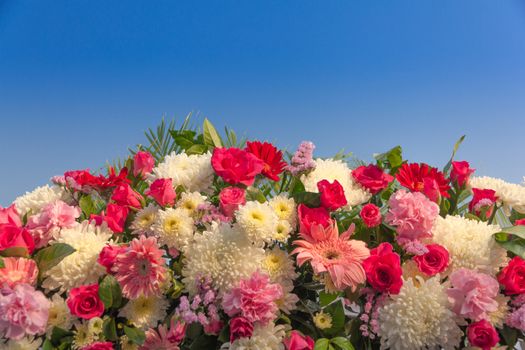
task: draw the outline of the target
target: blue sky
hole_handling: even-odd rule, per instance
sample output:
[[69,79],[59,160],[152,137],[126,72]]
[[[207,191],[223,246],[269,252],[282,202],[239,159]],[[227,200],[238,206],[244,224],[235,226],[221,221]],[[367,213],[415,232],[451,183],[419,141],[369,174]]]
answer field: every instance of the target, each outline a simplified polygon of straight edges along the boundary
[[250,137],[275,141],[279,146],[293,148],[304,138],[316,142],[319,156],[331,155],[343,147],[363,159],[401,143],[408,158],[441,166],[447,161],[456,138],[465,133],[467,137],[457,157],[469,160],[479,173],[519,182],[525,174],[523,127],[525,120],[525,2],[517,0],[363,1],[125,1],[64,1],[0,0],[0,147],[2,154],[0,177],[0,204],[8,205],[16,196],[71,168],[98,168],[108,160],[125,154],[127,147],[144,141],[143,130],[158,123],[162,116],[181,118],[192,110],[210,118],[217,127],[227,125]]

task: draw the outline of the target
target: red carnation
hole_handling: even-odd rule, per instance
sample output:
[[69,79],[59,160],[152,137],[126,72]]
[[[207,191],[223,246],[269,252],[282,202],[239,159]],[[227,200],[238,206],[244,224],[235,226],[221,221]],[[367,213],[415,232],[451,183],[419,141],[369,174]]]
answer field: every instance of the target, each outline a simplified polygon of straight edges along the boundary
[[380,292],[388,292],[391,294],[398,294],[403,284],[402,275],[402,271],[400,261],[400,256],[394,252],[390,243],[381,243],[378,247],[371,250],[370,255],[362,264],[367,276],[367,280],[374,289]]
[[439,171],[435,168],[423,163],[420,164],[414,163],[409,164],[405,163],[401,167],[396,175],[396,179],[400,182],[400,184],[412,191],[421,192],[425,194],[430,199],[435,202],[437,202],[441,196],[448,198],[449,196],[448,191],[450,187],[442,172]]
[[485,209],[485,213],[486,219],[492,215],[493,205],[497,202],[498,198],[495,191],[490,189],[484,189],[472,188],[473,196],[472,200],[469,204],[469,210],[479,216],[482,214],[482,210]]
[[261,173],[264,167],[264,162],[251,153],[237,148],[220,148],[218,147],[214,149],[211,161],[212,166],[216,173],[225,180],[224,181],[233,185],[241,183],[247,186],[252,185],[257,175]]
[[469,179],[471,174],[476,170],[472,169],[467,161],[452,161],[452,168],[450,176],[451,181],[453,181],[457,183],[460,188],[466,185]]
[[346,205],[347,201],[345,195],[344,190],[340,183],[335,179],[332,184],[327,180],[322,180],[317,183],[317,185],[320,195],[321,205],[327,209],[333,211],[337,209]]
[[517,226],[520,225],[525,226],[525,219],[519,219],[517,220],[516,220],[514,224]]
[[111,197],[112,200],[119,205],[123,206],[127,206],[135,208],[142,208],[141,200],[143,200],[142,196],[137,192],[133,190],[129,184],[120,184],[114,191]]
[[90,220],[95,221],[96,225],[100,225],[104,222],[106,222],[109,228],[115,233],[120,233],[124,231],[125,224],[129,211],[128,207],[110,203],[106,209],[106,213],[103,212],[99,215],[91,214]]
[[264,162],[264,167],[261,173],[268,178],[274,181],[279,181],[279,174],[283,173],[284,168],[287,164],[283,161],[282,152],[270,143],[266,142],[262,143],[258,141],[252,142],[247,142],[246,151],[254,155],[259,159]]
[[444,271],[447,267],[449,263],[449,254],[447,250],[442,246],[438,244],[431,244],[426,246],[428,252],[424,254],[420,255],[414,257],[414,260],[418,267],[420,271],[424,273],[429,276],[433,276],[439,273]]
[[146,190],[145,194],[155,199],[157,203],[161,206],[174,205],[176,197],[176,193],[173,187],[173,183],[171,178],[166,179],[156,179],[150,186],[148,190]]
[[386,188],[394,179],[394,177],[384,172],[382,169],[375,165],[372,164],[367,166],[360,166],[352,171],[352,176],[356,182],[373,194],[375,194]]
[[253,333],[253,323],[247,320],[246,318],[240,316],[231,319],[229,323],[230,327],[230,342],[232,343],[236,340],[240,338],[251,337]]

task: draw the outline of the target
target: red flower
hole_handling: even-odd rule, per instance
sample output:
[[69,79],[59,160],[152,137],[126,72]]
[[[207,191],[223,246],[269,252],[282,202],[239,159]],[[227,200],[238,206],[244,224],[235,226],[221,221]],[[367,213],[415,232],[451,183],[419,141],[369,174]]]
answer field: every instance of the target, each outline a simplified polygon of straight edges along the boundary
[[123,206],[127,206],[135,208],[141,208],[141,204],[142,196],[131,188],[130,184],[120,184],[114,191],[111,197],[112,200],[119,205]]
[[104,312],[104,305],[98,294],[99,287],[97,283],[90,285],[86,285],[71,289],[67,301],[66,301],[71,314],[84,319],[90,319],[96,317],[100,317]]
[[356,182],[373,194],[375,194],[386,188],[394,179],[394,177],[382,171],[382,169],[375,165],[371,164],[367,166],[360,166],[352,171],[352,176]]
[[312,225],[321,225],[324,227],[328,227],[331,223],[330,215],[328,211],[323,207],[315,208],[310,208],[303,204],[298,205],[298,213],[301,233],[309,234],[311,230]]
[[496,191],[489,189],[484,189],[472,188],[473,196],[472,200],[469,204],[469,210],[479,216],[482,214],[482,209],[486,209],[485,214],[486,218],[492,216],[493,206],[499,198],[495,195]]
[[32,254],[35,248],[34,238],[31,235],[25,228],[7,224],[8,225],[0,225],[0,251],[10,248],[25,248],[28,254]]
[[467,161],[452,161],[452,168],[450,176],[451,181],[453,181],[457,183],[460,188],[466,185],[469,179],[471,174],[474,173],[475,169],[472,169]]
[[426,246],[428,252],[422,255],[415,256],[414,260],[418,267],[420,271],[424,273],[429,276],[433,276],[439,273],[444,271],[447,267],[449,263],[449,254],[447,250],[442,246],[438,244],[431,244]]
[[311,337],[303,335],[296,330],[292,330],[289,336],[283,342],[287,350],[313,350],[315,345],[314,341]]
[[152,155],[148,152],[140,151],[135,154],[134,158],[133,167],[133,173],[135,177],[148,175],[152,170],[155,164],[155,161]]
[[345,196],[344,190],[340,183],[335,179],[332,184],[327,180],[322,180],[317,183],[317,185],[320,195],[321,205],[327,209],[332,211],[344,206],[348,203]]
[[380,292],[388,292],[391,294],[398,294],[403,284],[402,273],[399,254],[393,252],[392,245],[389,243],[381,243],[378,247],[371,250],[370,255],[362,264],[367,276],[367,280],[374,289]]
[[81,348],[81,350],[114,350],[112,342],[95,342]]
[[67,186],[75,191],[79,191],[87,193],[93,190],[98,191],[103,190],[121,185],[130,183],[130,181],[127,177],[128,172],[126,167],[122,168],[118,175],[116,174],[114,169],[110,166],[108,178],[103,176],[104,175],[95,176],[90,173],[89,169],[69,171],[64,173],[64,178]]
[[264,162],[264,167],[261,173],[268,178],[274,181],[279,181],[279,177],[278,175],[282,173],[287,163],[283,161],[282,152],[270,143],[266,142],[262,143],[258,141],[250,142],[248,140],[245,150],[256,156],[259,159]]
[[366,226],[370,228],[375,227],[381,224],[382,218],[380,210],[377,206],[371,203],[364,205],[360,212],[360,215],[362,219]]
[[235,317],[230,320],[230,342],[232,343],[236,340],[240,338],[251,337],[253,333],[253,323],[249,321],[243,317]]
[[252,185],[257,175],[260,174],[264,167],[264,162],[251,153],[245,151],[237,148],[221,148],[217,147],[214,150],[211,160],[212,166],[216,173],[228,183],[235,185],[241,183],[247,186]]
[[509,264],[499,273],[498,278],[499,283],[504,286],[504,293],[507,295],[514,295],[521,294],[525,293],[525,260],[517,256],[510,260]]
[[517,225],[515,226],[521,225],[525,226],[525,219],[518,219],[520,220],[516,220],[514,224]]
[[396,179],[400,182],[400,184],[412,191],[421,192],[425,194],[430,199],[435,202],[437,202],[441,196],[448,198],[449,196],[448,191],[450,187],[442,172],[439,171],[435,168],[423,163],[420,164],[414,163],[409,164],[405,163],[401,167],[396,175]]
[[467,334],[468,340],[471,346],[478,347],[484,350],[490,350],[498,343],[500,339],[498,334],[496,330],[491,323],[484,319],[470,324],[467,328]]
[[107,273],[111,273],[111,269],[115,262],[117,255],[126,251],[126,246],[110,245],[108,244],[102,249],[97,260],[98,263],[106,268]]
[[234,212],[238,209],[240,205],[244,205],[246,203],[245,190],[237,187],[227,187],[222,189],[219,195],[219,201],[220,209],[222,213],[232,219]]
[[176,193],[173,188],[173,184],[172,179],[156,179],[150,186],[150,188],[144,193],[147,195],[155,199],[157,203],[161,206],[174,205],[176,197]]
[[100,215],[91,214],[90,219],[95,221],[96,225],[100,225],[104,222],[106,222],[109,228],[115,233],[120,233],[124,231],[125,224],[129,211],[128,207],[110,203],[106,209],[106,214],[103,210]]

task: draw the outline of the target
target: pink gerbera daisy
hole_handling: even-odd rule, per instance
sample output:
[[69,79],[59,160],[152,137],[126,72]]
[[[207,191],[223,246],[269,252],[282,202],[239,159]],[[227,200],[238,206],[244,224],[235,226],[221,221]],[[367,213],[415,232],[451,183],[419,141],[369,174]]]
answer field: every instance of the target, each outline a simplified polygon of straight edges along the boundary
[[36,282],[38,274],[38,268],[34,260],[24,258],[10,257],[3,257],[4,267],[0,269],[0,287],[7,285],[11,288],[18,284],[23,283],[31,285],[34,285]]
[[321,225],[312,225],[310,234],[305,234],[301,233],[302,240],[297,240],[293,243],[298,246],[291,254],[297,254],[297,263],[300,266],[309,261],[315,273],[325,275],[337,290],[342,290],[348,287],[355,291],[358,285],[366,282],[366,275],[362,263],[371,253],[363,241],[349,239],[354,228],[353,226],[347,231],[340,235],[336,223],[334,223],[326,228]]
[[142,295],[147,296],[158,294],[161,286],[167,278],[166,267],[166,263],[163,257],[164,251],[159,248],[155,237],[148,237],[142,236],[132,241],[127,249],[117,255],[115,263],[111,269],[114,273],[121,286],[124,296],[131,299],[136,298]]

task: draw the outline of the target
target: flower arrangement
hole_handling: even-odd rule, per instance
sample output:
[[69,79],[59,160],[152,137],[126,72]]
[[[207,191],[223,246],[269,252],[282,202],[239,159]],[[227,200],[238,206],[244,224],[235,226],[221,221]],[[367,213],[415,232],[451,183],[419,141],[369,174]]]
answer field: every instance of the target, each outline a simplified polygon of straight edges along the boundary
[[89,350],[221,349],[226,350],[474,349],[512,348],[525,334],[525,187],[489,177],[476,177],[469,163],[453,159],[461,140],[456,145],[450,161],[443,169],[404,160],[399,146],[376,156],[372,165],[356,161],[341,153],[330,159],[315,158],[313,142],[303,142],[294,153],[283,152],[268,142],[239,140],[229,128],[222,137],[207,119],[201,129],[191,128],[188,119],[179,127],[164,123],[146,134],[151,144],[132,149],[129,158],[110,167],[105,174],[77,169],[53,178],[51,183],[19,197],[8,208],[0,208],[0,349]]

